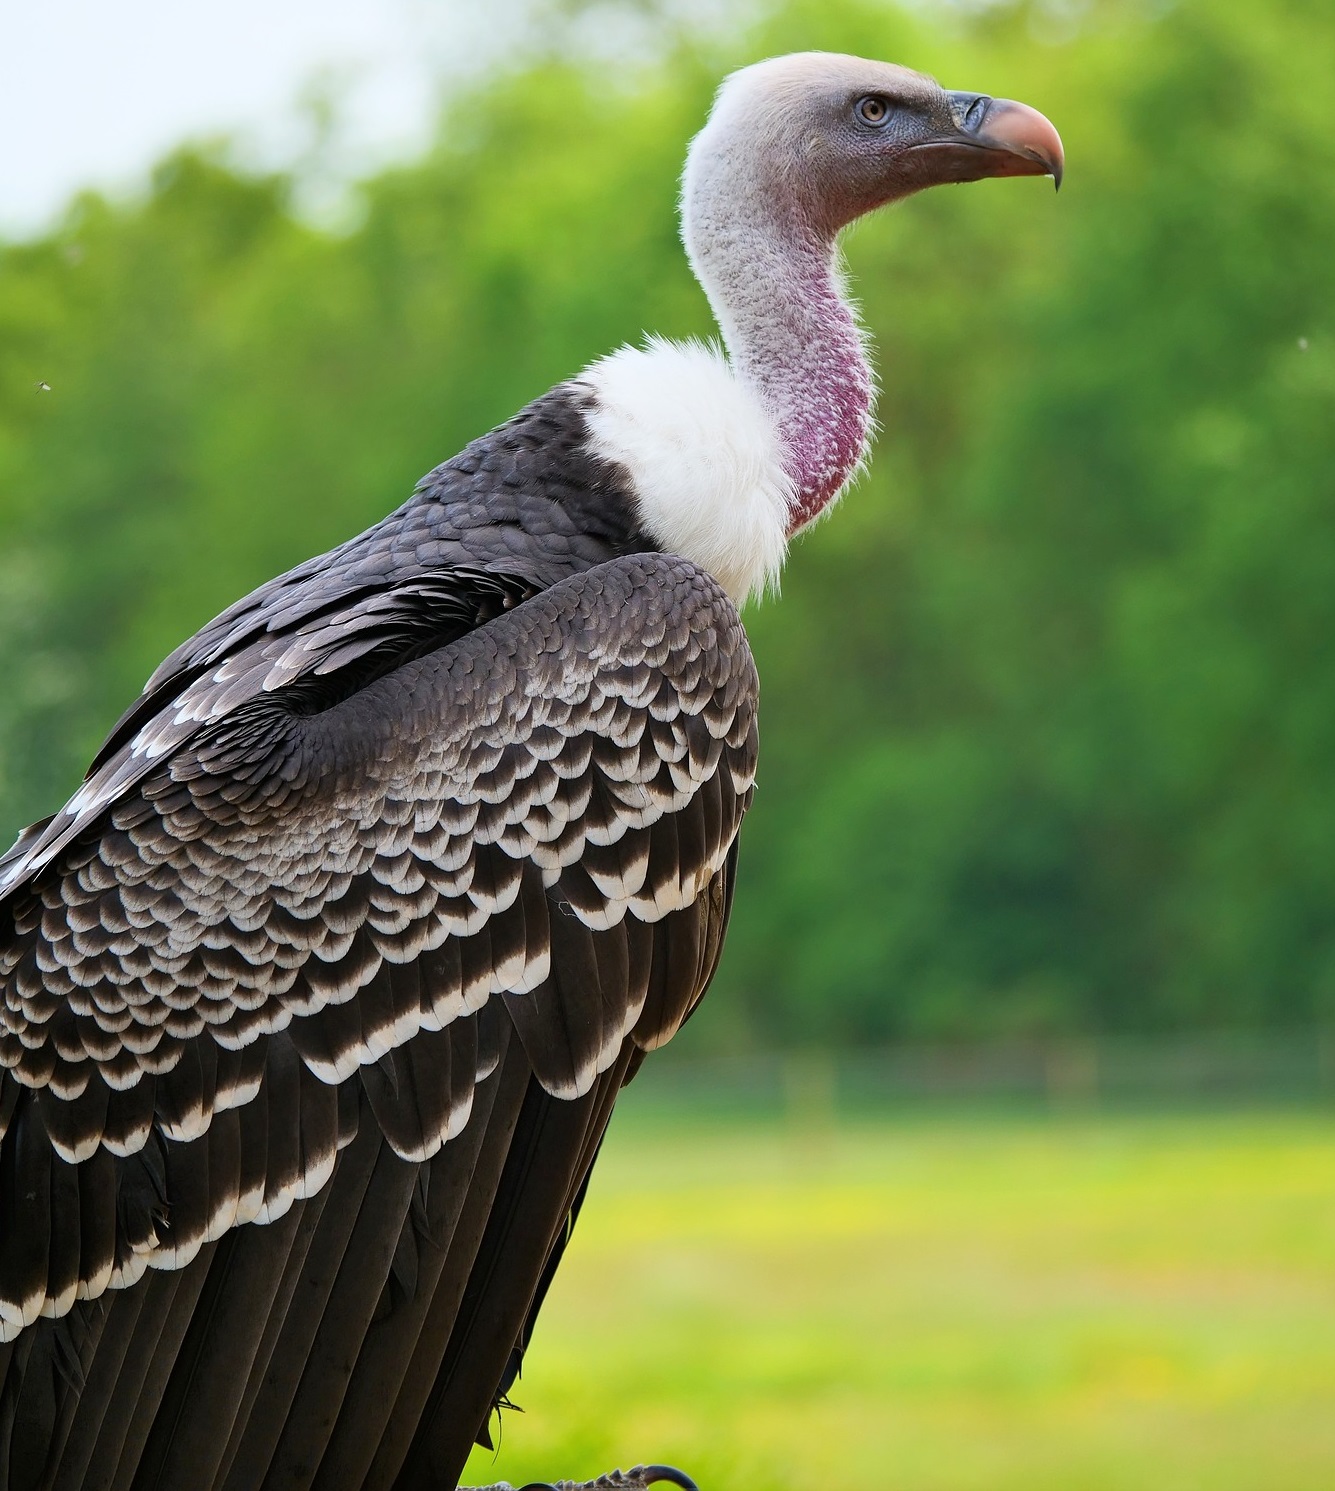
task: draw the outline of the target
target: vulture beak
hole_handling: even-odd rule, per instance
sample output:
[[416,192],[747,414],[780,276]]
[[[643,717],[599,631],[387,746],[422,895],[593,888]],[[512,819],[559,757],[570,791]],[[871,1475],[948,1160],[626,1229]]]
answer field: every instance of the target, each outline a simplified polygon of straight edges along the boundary
[[963,92],[945,94],[955,127],[914,144],[913,153],[927,156],[935,180],[961,182],[1001,176],[1050,175],[1059,189],[1062,178],[1065,154],[1056,128],[1044,115],[1022,103]]

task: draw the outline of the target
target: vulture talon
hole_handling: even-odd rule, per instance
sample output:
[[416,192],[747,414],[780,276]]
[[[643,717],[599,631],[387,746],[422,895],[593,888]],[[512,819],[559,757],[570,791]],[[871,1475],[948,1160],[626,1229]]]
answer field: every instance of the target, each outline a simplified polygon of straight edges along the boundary
[[[659,1465],[640,1465],[624,1472],[618,1469],[587,1482],[527,1483],[516,1491],[646,1491],[649,1486],[665,1483],[678,1487],[683,1491],[699,1491],[697,1483],[683,1472],[671,1466]],[[460,1487],[458,1491],[513,1491],[506,1482],[487,1487],[475,1488]]]
[[673,1467],[661,1465],[654,1465],[637,1468],[645,1486],[666,1482],[680,1488],[684,1491],[699,1491],[697,1484],[685,1473]]

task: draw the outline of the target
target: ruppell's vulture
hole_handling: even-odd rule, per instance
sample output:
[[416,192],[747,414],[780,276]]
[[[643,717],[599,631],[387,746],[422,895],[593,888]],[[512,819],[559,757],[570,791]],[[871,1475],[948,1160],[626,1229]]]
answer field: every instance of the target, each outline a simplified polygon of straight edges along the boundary
[[729,914],[739,827],[755,781],[757,679],[736,607],[777,575],[789,540],[837,496],[864,456],[873,382],[836,267],[836,235],[858,215],[936,183],[1061,172],[1061,146],[1051,124],[1026,106],[945,90],[910,70],[848,57],[810,53],[758,63],[728,79],[688,156],[683,194],[684,244],[720,324],[726,350],[656,341],[608,355],[430,473],[403,506],[367,532],[263,585],[167,657],[106,741],[80,790],[0,859],[0,1487],[156,1491],[455,1487],[472,1444],[513,1381],[620,1089],[693,1011],[715,970]]

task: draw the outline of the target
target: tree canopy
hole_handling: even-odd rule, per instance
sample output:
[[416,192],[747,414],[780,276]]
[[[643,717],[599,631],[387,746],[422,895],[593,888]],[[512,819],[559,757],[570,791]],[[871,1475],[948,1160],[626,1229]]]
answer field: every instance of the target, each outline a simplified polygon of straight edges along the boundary
[[872,0],[791,0],[730,42],[685,35],[638,71],[544,56],[450,101],[429,155],[362,183],[353,226],[315,227],[295,209],[292,177],[247,175],[220,150],[184,149],[161,164],[141,200],[77,199],[55,232],[0,248],[0,823],[9,833],[63,801],[99,740],[165,650],[246,589],[373,521],[404,498],[419,474],[595,356],[643,334],[710,335],[712,321],[676,242],[675,186],[684,147],[724,70],[767,53],[814,46],[884,57],[1044,109],[1064,133],[1069,175],[1059,198],[1034,183],[994,182],[927,194],[858,228],[846,249],[881,372],[881,429],[869,474],[793,552],[782,595],[748,617],[764,682],[761,786],[744,835],[742,885],[710,1031],[715,1040],[861,1040],[925,1034],[1304,1023],[1335,1015],[1335,172],[1335,11],[1323,0],[1222,0],[900,11]]

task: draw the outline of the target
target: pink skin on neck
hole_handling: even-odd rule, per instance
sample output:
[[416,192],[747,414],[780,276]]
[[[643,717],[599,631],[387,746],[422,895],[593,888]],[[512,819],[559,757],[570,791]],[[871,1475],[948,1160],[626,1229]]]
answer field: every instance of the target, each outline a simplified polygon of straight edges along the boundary
[[779,425],[787,450],[785,466],[797,489],[789,526],[790,536],[817,517],[844,485],[859,463],[871,426],[873,381],[853,315],[839,288],[832,244],[805,234],[795,243],[792,235],[766,267],[771,275],[762,298],[749,298],[745,312],[733,318],[729,348],[738,374],[755,388]]

